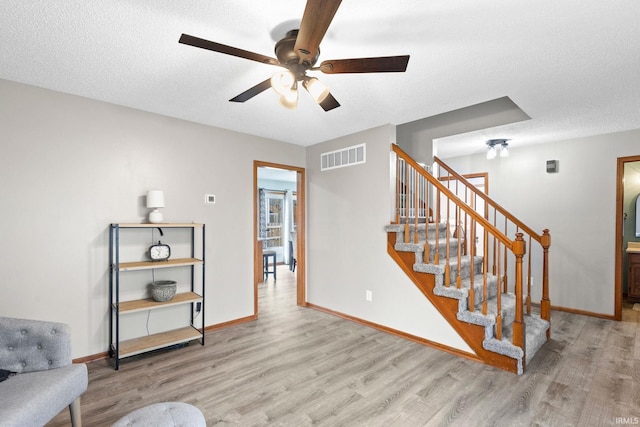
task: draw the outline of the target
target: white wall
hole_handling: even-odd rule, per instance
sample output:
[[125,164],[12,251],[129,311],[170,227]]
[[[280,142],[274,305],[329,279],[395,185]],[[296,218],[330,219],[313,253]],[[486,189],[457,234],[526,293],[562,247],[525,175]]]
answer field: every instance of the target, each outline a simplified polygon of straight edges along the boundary
[[[617,158],[640,154],[640,130],[569,140],[510,149],[510,157],[488,160],[482,155],[443,159],[459,173],[489,172],[490,196],[538,232],[549,227],[552,241],[550,252],[550,297],[552,305],[607,315],[614,315],[615,231]],[[559,173],[546,174],[546,160],[559,160]]]
[[[308,302],[470,352],[465,344],[387,254],[384,227],[390,220],[390,144],[395,140],[395,127],[385,126],[306,148],[209,127],[7,81],[0,80],[0,148],[0,272],[0,315],[54,320],[71,324],[73,331],[73,357],[84,357],[108,350],[108,225],[112,222],[142,222],[147,212],[143,205],[144,195],[150,188],[163,188],[168,203],[164,211],[166,221],[193,221],[207,223],[207,280],[206,325],[212,325],[253,314],[253,159],[307,168],[308,197],[307,276]],[[613,315],[616,158],[640,154],[640,130],[560,142],[511,150],[511,158],[487,161],[480,155],[446,160],[461,173],[489,171],[491,195],[535,229],[551,229],[551,304],[598,313]],[[319,153],[367,142],[367,163],[320,173]],[[560,174],[545,173],[544,164],[548,159],[560,160]],[[218,202],[210,207],[203,203],[204,193],[215,193]],[[373,291],[373,302],[365,302],[365,290]]]
[[[387,236],[383,227],[390,223],[391,201],[390,155],[396,132],[394,126],[384,126],[312,146],[307,148],[308,216],[307,266],[308,282],[307,298],[310,303],[472,353],[470,349],[387,253]],[[322,172],[320,166],[320,154],[366,142],[366,163]],[[369,303],[365,299],[366,290],[372,290],[373,300]]]
[[[305,148],[232,132],[7,81],[0,80],[0,127],[2,131],[0,163],[0,269],[2,273],[0,315],[60,321],[71,324],[73,332],[73,357],[82,357],[107,351],[109,304],[108,227],[111,222],[143,222],[147,211],[142,204],[148,189],[163,189],[166,197],[165,220],[170,222],[187,221],[203,222],[207,225],[206,326],[253,315],[253,159],[305,167]],[[207,206],[204,202],[205,193],[216,194],[216,204]]]

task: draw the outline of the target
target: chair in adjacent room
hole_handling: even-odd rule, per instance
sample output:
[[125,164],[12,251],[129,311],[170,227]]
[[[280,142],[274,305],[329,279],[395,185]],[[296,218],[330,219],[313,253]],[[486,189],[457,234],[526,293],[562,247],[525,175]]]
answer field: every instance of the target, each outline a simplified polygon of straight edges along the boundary
[[[264,279],[267,280],[270,273],[271,275],[272,273],[274,281],[276,281],[276,252],[272,250],[268,250],[263,252]],[[272,263],[269,262],[270,258],[272,261]],[[272,266],[270,269],[270,265]]]

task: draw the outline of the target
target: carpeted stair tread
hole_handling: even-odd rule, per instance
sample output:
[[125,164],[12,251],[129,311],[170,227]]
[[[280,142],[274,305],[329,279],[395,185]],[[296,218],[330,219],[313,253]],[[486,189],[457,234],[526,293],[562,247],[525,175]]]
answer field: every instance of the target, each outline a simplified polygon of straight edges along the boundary
[[[524,317],[526,332],[525,331],[526,339],[526,344],[527,354],[526,361],[528,363],[547,340],[546,337],[546,333],[549,328],[549,322],[543,319],[542,320],[538,314],[533,314],[529,315],[525,314]],[[512,328],[503,328],[503,338],[510,340],[512,339]]]
[[[448,233],[451,236],[449,232],[450,227],[446,222],[437,224],[433,223],[428,223],[428,230],[426,224],[418,224],[417,231],[419,241],[423,241],[427,240],[431,241],[435,241],[436,228],[438,231],[438,236],[440,241],[444,241]],[[384,227],[386,232],[396,232],[396,242],[404,242],[405,236],[405,224],[391,224]],[[415,224],[411,223],[409,226],[410,241],[414,241],[414,235],[416,232]],[[429,239],[426,238],[428,233]]]
[[[416,254],[416,263],[424,263],[424,253],[425,241],[420,239],[417,243],[412,241],[407,243],[401,241],[395,242],[394,249],[399,252],[411,252]],[[439,241],[438,247],[440,262],[442,263],[444,258],[446,260],[446,248],[447,242],[444,238]],[[450,259],[457,257],[457,253],[458,239],[454,238],[449,238],[449,244],[451,248],[450,255]],[[436,244],[435,240],[429,240],[429,261],[431,262],[434,260]]]
[[[439,286],[437,283],[434,289],[434,294],[445,297],[457,299],[461,301],[459,312],[468,309],[468,304],[467,300],[469,295],[470,283],[470,279],[469,278],[461,280],[461,287],[457,288],[454,282],[447,287],[441,284]],[[475,278],[474,287],[475,306],[481,302],[483,297],[483,279],[481,275]],[[497,277],[492,275],[487,275],[487,285],[489,298],[495,297],[497,293]]]
[[[546,341],[546,332],[549,327],[549,322],[542,319],[537,315],[524,315],[525,329],[525,335],[526,361],[527,365]],[[523,350],[512,343],[512,328],[503,328],[503,336],[501,341],[493,337],[483,341],[483,348],[490,351],[508,356],[518,360],[518,375],[522,374],[523,371],[521,362],[523,354]]]
[[[441,256],[438,264],[432,263],[424,263],[421,259],[417,262],[413,265],[414,271],[435,274],[444,274],[446,266],[446,256]],[[462,277],[465,277],[464,273],[465,269],[470,272],[470,265],[471,263],[470,256],[462,256],[460,260],[455,256],[451,256],[449,260],[450,270],[453,273],[457,272],[460,265],[460,270],[463,271]],[[481,270],[483,258],[477,255],[474,259],[474,266],[476,274],[479,274]],[[442,283],[437,283],[437,285]]]
[[[473,324],[480,325],[486,327],[490,327],[486,334],[487,339],[496,335],[494,326],[496,321],[497,307],[497,297],[487,299],[487,314],[482,314],[482,303],[475,306],[473,312],[465,309],[458,312],[457,315],[458,320]],[[515,294],[503,293],[501,296],[501,312],[503,327],[507,327],[512,323],[515,318]]]
[[[385,232],[393,232],[400,233],[404,232],[406,226],[403,222],[399,224],[391,224],[385,225]],[[428,224],[430,232],[431,230],[435,231],[437,225],[442,230],[446,230],[447,226],[447,222],[433,223],[433,222]],[[424,223],[418,223],[418,231],[422,231],[427,229],[427,225]],[[409,231],[415,231],[415,224],[410,222],[409,225]]]

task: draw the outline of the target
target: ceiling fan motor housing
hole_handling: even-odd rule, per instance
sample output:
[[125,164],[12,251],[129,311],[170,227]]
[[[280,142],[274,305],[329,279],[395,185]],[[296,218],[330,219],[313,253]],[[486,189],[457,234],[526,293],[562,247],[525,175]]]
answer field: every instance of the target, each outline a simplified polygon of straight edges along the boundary
[[275,46],[275,53],[277,58],[280,63],[294,74],[297,80],[303,80],[307,70],[314,66],[318,59],[320,54],[320,50],[318,47],[316,54],[309,60],[304,60],[300,63],[300,56],[295,52],[294,48],[298,33],[297,29],[288,31],[285,37],[277,42]]

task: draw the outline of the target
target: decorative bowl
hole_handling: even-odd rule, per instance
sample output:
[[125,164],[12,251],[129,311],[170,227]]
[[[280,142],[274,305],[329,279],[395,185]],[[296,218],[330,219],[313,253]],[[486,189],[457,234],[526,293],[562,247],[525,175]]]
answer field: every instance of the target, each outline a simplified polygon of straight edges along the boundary
[[173,298],[176,293],[177,283],[176,281],[168,280],[159,280],[151,283],[151,291],[152,297],[155,301],[160,302],[168,302]]

